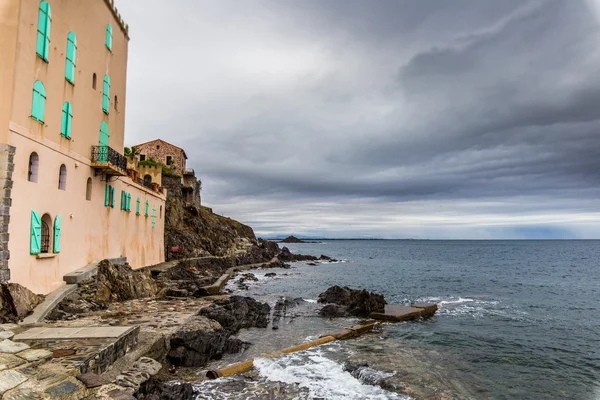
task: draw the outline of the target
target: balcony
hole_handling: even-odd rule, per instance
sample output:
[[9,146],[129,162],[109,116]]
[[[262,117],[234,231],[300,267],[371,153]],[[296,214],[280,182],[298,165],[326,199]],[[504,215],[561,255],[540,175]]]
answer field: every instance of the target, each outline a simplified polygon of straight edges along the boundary
[[195,172],[194,169],[189,169],[187,168],[183,170],[183,175],[190,175],[195,176]]
[[110,176],[123,176],[127,175],[126,168],[127,170],[127,159],[125,156],[108,146],[92,146],[92,150],[91,167],[96,170],[96,175],[103,174],[103,173]]

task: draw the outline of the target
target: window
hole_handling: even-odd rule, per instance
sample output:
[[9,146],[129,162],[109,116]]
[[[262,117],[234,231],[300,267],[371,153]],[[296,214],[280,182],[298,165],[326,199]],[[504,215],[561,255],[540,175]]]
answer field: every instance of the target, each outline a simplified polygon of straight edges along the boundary
[[42,123],[44,122],[44,113],[45,109],[46,93],[45,88],[42,82],[38,80],[34,84],[33,90],[32,109],[32,118]]
[[76,41],[76,35],[73,31],[68,34],[67,42],[66,65],[65,76],[66,80],[72,84],[74,84],[75,77],[76,55],[77,48]]
[[145,216],[148,217],[149,213],[149,202],[150,201],[146,200],[145,205]]
[[72,121],[73,117],[71,104],[69,102],[65,102],[63,106],[62,115],[62,122],[61,135],[68,139],[72,138],[71,137],[71,131]]
[[172,156],[166,156],[166,163],[167,165],[171,165],[172,163]]
[[146,155],[142,154],[140,154],[140,161],[145,161],[146,159]]
[[86,199],[87,201],[91,201],[92,193],[92,179],[90,176],[87,180],[86,187]]
[[160,147],[158,144],[156,147],[157,150],[161,148]]
[[97,82],[97,77],[96,73],[93,73],[92,82],[92,87],[95,91],[96,90]]
[[59,180],[58,189],[62,190],[66,190],[66,182],[67,172],[66,167],[64,164],[60,166],[59,176]]
[[139,196],[136,201],[136,215],[140,216],[140,206],[141,200]]
[[48,62],[49,56],[50,42],[51,20],[51,11],[50,6],[47,1],[42,1],[39,6],[37,42],[36,51],[37,55],[45,61]]
[[130,206],[131,198],[131,194],[129,193],[126,194],[125,210],[128,212],[132,211],[131,210],[131,204]]
[[117,111],[118,111],[118,98],[115,94],[114,99],[114,110]]
[[41,225],[41,242],[40,253],[49,253],[50,245],[50,234],[51,218],[48,214],[44,214],[42,218]]
[[104,76],[103,89],[103,96],[102,107],[103,111],[105,114],[109,114],[110,91],[110,77],[107,75]]
[[160,209],[159,218],[162,218],[162,206],[161,204]]
[[120,209],[122,210],[126,210],[126,194],[124,190],[121,190],[121,196]]
[[148,174],[144,176],[143,180],[144,184],[146,187],[150,187],[152,183],[152,179],[151,175]]
[[115,198],[115,193],[116,189],[113,187],[112,186],[111,192],[110,207],[113,208],[114,208]]
[[37,154],[38,153],[32,152],[29,159],[28,177],[28,181],[32,182],[37,183],[38,179],[39,159],[39,158]]
[[108,49],[108,50],[112,52],[112,39],[113,41],[112,27],[109,23],[106,28],[106,46]]

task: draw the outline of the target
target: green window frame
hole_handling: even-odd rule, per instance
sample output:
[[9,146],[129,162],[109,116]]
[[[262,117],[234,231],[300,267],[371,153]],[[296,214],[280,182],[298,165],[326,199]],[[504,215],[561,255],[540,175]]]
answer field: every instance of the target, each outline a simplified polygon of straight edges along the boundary
[[110,79],[109,75],[105,75],[104,77],[103,86],[103,92],[102,109],[104,113],[108,115],[109,114],[110,94]]
[[104,204],[107,208],[110,204],[110,194],[111,190],[110,185],[106,184],[105,187],[105,202]]
[[44,123],[45,106],[46,96],[46,91],[44,86],[42,82],[38,80],[34,84],[33,88],[32,105],[32,112],[31,114],[32,118],[41,123]]
[[108,24],[106,28],[106,46],[108,50],[112,52],[112,47],[113,37],[112,28],[111,24]]
[[76,40],[76,36],[75,32],[69,32],[67,39],[67,43],[66,62],[65,76],[66,80],[72,84],[74,84],[75,78],[76,57],[77,47]]
[[41,216],[36,211],[32,210],[31,214],[30,245],[30,255],[36,255],[41,253],[41,235],[42,223]]
[[140,216],[140,206],[141,200],[139,196],[136,201],[136,215]]
[[151,220],[152,228],[154,228],[156,224],[156,208],[157,207],[153,206],[152,211],[152,215]]
[[131,210],[131,195],[130,193],[126,193],[125,210],[128,212],[132,211]]
[[110,203],[111,208],[114,208],[116,191],[115,187],[112,187],[111,192],[111,205]]
[[39,8],[38,20],[36,54],[43,60],[47,62],[49,61],[50,38],[51,26],[51,9],[49,3],[46,1],[41,1]]
[[122,210],[126,210],[126,195],[124,190],[121,190],[121,196],[120,209]]
[[71,131],[73,115],[72,111],[72,107],[69,102],[65,102],[63,106],[62,113],[62,120],[61,135],[68,139],[71,139]]
[[61,216],[60,214],[56,216],[54,223],[54,233],[53,248],[53,252],[57,254],[60,253],[61,247],[60,242],[61,244]]
[[145,217],[148,217],[149,213],[149,202],[150,201],[146,200],[145,205]]

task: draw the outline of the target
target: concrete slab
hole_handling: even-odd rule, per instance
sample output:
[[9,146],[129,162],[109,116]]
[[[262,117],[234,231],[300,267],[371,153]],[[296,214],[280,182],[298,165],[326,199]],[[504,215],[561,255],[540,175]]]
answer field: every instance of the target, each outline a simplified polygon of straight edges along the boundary
[[0,340],[9,339],[11,339],[14,335],[15,334],[11,331],[0,331]]
[[42,322],[59,303],[67,296],[74,292],[77,288],[77,284],[71,284],[69,285],[62,286],[48,295],[46,297],[44,301],[34,309],[33,313],[27,317],[23,320],[22,325],[35,324]]
[[25,375],[19,372],[12,370],[6,370],[0,372],[0,395],[9,390],[14,388],[23,383],[28,379]]
[[97,274],[97,268],[100,261],[94,261],[81,268],[71,272],[63,276],[63,280],[68,284],[77,284],[94,276]]
[[102,339],[116,339],[136,328],[132,326],[113,326],[109,327],[72,327],[52,328],[40,327],[32,328],[15,336],[13,340],[20,341],[33,341],[66,340]]
[[6,323],[8,324],[0,324],[0,331],[11,331],[19,328],[19,325],[10,323]]
[[395,322],[407,321],[417,319],[421,317],[421,309],[417,308],[397,305],[385,305],[385,311],[382,313],[375,312],[371,314],[371,317],[377,319]]
[[0,341],[0,353],[3,353],[14,354],[30,348],[30,346],[24,343],[19,343],[6,339],[7,340]]
[[52,358],[53,354],[52,352],[47,350],[41,349],[28,349],[16,354],[16,356],[21,358],[29,362],[32,362]]
[[[25,360],[22,359],[12,354],[1,354],[0,352],[0,370],[5,369],[11,369],[21,365],[25,363]],[[1,367],[4,366],[4,368]]]

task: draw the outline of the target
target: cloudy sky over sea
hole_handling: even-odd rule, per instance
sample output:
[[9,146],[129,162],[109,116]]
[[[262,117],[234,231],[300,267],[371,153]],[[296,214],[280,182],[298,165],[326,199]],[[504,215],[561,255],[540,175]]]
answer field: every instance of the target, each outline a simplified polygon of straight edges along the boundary
[[130,27],[126,141],[130,145],[160,137],[186,149],[189,165],[203,181],[202,203],[221,213],[251,225],[259,236],[290,233],[332,237],[439,238],[600,238],[600,2],[581,0],[328,0],[241,0],[118,0],[117,6]]

